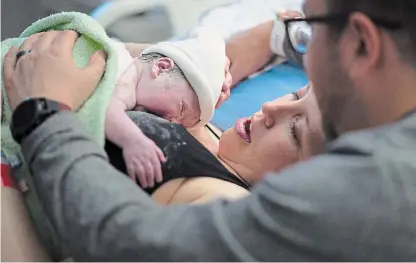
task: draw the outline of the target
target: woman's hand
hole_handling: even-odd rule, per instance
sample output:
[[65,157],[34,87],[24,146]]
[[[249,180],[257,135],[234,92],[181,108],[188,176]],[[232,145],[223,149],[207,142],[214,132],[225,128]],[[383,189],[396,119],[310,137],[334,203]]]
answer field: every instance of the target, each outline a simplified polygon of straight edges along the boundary
[[[19,49],[15,48],[10,49],[4,60],[3,67],[4,78],[6,90],[11,108],[14,109],[26,98],[31,97],[42,97],[63,103],[76,110],[85,102],[92,93],[103,75],[105,68],[105,53],[102,51],[96,52],[91,58],[87,66],[81,69],[76,66],[72,53],[78,34],[73,31],[65,30],[67,31],[53,31],[36,34],[26,39]],[[26,50],[31,52],[19,58],[16,58],[17,52]]]

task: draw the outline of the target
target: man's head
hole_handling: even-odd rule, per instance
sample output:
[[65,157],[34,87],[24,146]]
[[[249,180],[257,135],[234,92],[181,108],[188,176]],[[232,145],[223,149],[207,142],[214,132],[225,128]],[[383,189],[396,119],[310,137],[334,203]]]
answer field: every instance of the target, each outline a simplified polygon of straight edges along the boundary
[[151,53],[140,56],[139,60],[143,73],[138,83],[137,96],[138,107],[142,107],[151,112],[172,122],[183,124],[186,127],[191,127],[197,123],[201,114],[198,99],[196,94],[186,79],[181,69],[176,65],[172,59],[157,53]]
[[305,0],[304,10],[306,18],[321,17],[321,21],[310,23],[313,34],[305,59],[305,67],[312,82],[323,117],[323,125],[329,139],[334,139],[344,132],[377,126],[396,120],[416,106],[415,94],[416,90],[416,27],[416,0]]

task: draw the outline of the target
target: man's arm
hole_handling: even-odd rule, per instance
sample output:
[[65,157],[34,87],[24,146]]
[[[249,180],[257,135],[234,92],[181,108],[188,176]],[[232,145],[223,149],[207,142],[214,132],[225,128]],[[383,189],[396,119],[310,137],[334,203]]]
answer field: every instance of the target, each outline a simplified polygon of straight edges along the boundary
[[[133,261],[142,260],[146,261],[221,260],[250,260],[249,255],[240,255],[232,245],[224,245],[228,242],[222,235],[222,230],[216,226],[223,220],[220,215],[225,203],[206,207],[188,206],[174,206],[164,209],[154,203],[146,194],[124,175],[115,170],[108,162],[104,151],[90,139],[82,124],[73,113],[62,112],[49,119],[30,135],[22,144],[22,151],[30,168],[41,199],[48,213],[75,260],[80,261]],[[209,225],[202,227],[204,221]]]
[[[63,112],[50,118],[23,142],[22,151],[35,179],[36,186],[45,207],[75,260],[80,261],[242,261],[291,261],[349,259],[362,255],[367,236],[361,233],[369,233],[378,219],[366,209],[373,204],[373,193],[374,181],[371,175],[375,172],[365,158],[357,158],[343,154],[322,157],[310,162],[305,162],[277,176],[269,177],[255,188],[250,196],[235,202],[220,201],[209,205],[199,206],[171,206],[163,208],[151,201],[149,197],[128,178],[115,170],[107,161],[105,152],[90,139],[83,126],[73,113]],[[359,180],[360,189],[356,189],[355,180]],[[348,169],[346,163],[353,164],[353,168]],[[370,226],[362,222],[371,222]]]

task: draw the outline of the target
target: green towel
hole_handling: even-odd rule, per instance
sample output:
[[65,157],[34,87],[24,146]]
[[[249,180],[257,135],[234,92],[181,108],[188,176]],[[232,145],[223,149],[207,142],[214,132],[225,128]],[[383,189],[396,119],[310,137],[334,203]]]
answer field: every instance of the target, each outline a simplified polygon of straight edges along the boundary
[[[93,53],[99,50],[104,50],[108,55],[105,74],[91,97],[86,102],[77,113],[79,117],[85,124],[93,139],[94,139],[103,147],[105,139],[104,128],[105,114],[116,83],[116,75],[118,66],[115,42],[109,38],[101,25],[89,16],[85,14],[73,12],[62,12],[39,20],[31,25],[21,34],[19,38],[7,39],[1,43],[1,62],[9,49],[14,46],[19,47],[27,37],[39,32],[43,32],[53,30],[62,30],[71,29],[76,31],[81,34],[75,45],[73,52],[74,59],[78,67],[85,67]],[[23,167],[15,172],[14,176],[16,180],[24,179],[29,187],[29,191],[24,194],[25,198],[39,234],[55,260],[62,260],[62,248],[52,225],[44,215],[42,208],[33,187],[33,183],[27,169],[23,164]],[[20,155],[20,148],[12,139],[9,127],[11,112],[5,92],[3,78],[2,74],[1,84],[3,103],[2,107],[1,140],[2,151],[7,157],[15,155]],[[59,89],[59,85],[55,88]]]

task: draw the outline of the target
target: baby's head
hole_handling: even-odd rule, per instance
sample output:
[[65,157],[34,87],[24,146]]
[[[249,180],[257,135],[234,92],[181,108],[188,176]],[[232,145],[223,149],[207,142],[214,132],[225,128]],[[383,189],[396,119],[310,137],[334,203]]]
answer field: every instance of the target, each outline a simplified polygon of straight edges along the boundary
[[[176,42],[162,42],[152,46],[143,51],[139,60],[148,73],[143,75],[139,85],[146,85],[138,88],[138,104],[147,110],[173,122],[182,124],[187,128],[205,125],[212,119],[216,103],[220,97],[224,80],[224,69],[226,62],[225,41],[219,34],[211,29],[201,28],[184,40]],[[143,77],[148,78],[144,81]]]
[[170,58],[158,53],[143,54],[139,57],[137,62],[140,63],[145,72],[139,81],[138,94],[138,107],[170,121],[176,123],[182,124],[186,127],[193,127],[199,122],[201,113],[200,107],[197,95],[187,80],[183,72],[175,62]]

